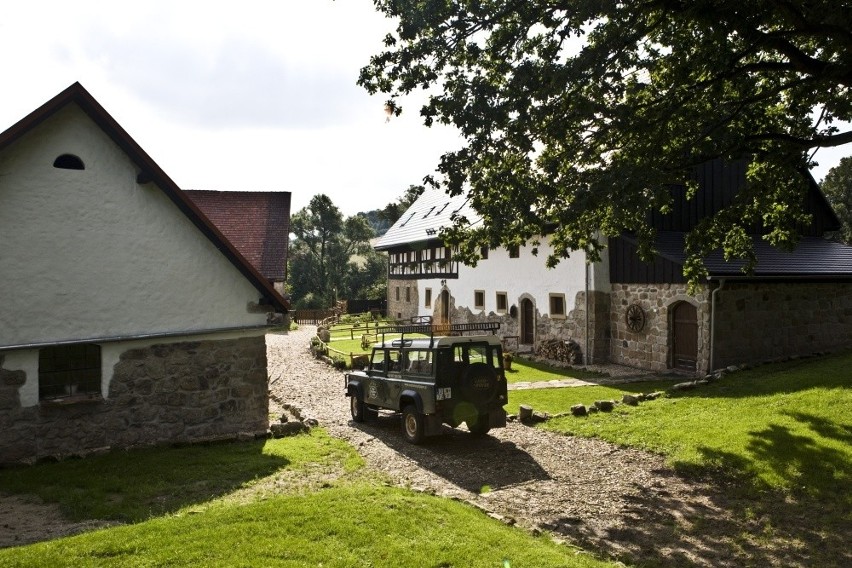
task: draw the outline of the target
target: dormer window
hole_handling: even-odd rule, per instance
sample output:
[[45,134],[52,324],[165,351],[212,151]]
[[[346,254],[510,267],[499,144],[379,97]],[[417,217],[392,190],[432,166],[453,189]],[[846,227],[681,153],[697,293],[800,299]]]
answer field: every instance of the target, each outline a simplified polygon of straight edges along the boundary
[[56,158],[53,164],[53,167],[61,169],[80,170],[85,170],[85,166],[82,160],[77,156],[70,154],[63,154]]

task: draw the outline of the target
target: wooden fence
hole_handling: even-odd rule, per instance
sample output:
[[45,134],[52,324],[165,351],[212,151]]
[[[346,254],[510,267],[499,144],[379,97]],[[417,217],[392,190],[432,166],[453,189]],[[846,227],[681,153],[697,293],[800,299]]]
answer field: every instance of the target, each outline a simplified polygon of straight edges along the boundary
[[307,309],[305,310],[295,310],[293,313],[293,321],[298,324],[305,324],[318,325],[325,319],[336,315],[340,312],[334,309]]

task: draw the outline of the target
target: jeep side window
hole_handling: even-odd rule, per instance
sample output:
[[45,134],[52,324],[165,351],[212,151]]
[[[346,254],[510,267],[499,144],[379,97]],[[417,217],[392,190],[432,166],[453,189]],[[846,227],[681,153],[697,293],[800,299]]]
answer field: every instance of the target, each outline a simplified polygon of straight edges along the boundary
[[385,371],[385,354],[384,350],[377,349],[373,351],[372,361],[371,361],[370,370],[374,371],[383,372]]
[[467,363],[467,354],[465,350],[462,346],[454,346],[454,355],[453,360],[457,363]]
[[401,369],[401,356],[400,351],[394,350],[388,350],[387,355],[386,364],[388,372],[396,373],[400,373]]
[[407,354],[408,359],[407,370],[410,374],[425,375],[431,375],[432,369],[431,351],[408,351]]

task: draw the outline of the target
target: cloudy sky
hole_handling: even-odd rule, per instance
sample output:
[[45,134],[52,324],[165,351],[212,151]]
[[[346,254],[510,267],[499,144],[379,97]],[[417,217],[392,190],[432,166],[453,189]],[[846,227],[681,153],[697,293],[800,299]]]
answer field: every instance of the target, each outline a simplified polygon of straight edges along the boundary
[[[401,196],[405,189],[433,171],[442,152],[461,144],[454,130],[441,127],[426,128],[419,120],[416,101],[409,102],[403,115],[386,123],[382,96],[371,97],[355,83],[359,70],[381,47],[381,40],[394,26],[374,11],[371,0],[296,0],[223,2],[218,0],[148,0],[131,4],[113,1],[78,0],[71,2],[29,0],[4,6],[0,27],[3,86],[0,108],[0,132],[74,82],[79,81],[181,187],[189,189],[291,191],[294,211],[303,208],[314,194],[327,193],[346,215],[381,207]],[[818,180],[850,150],[842,149],[818,154],[821,165],[814,173]]]

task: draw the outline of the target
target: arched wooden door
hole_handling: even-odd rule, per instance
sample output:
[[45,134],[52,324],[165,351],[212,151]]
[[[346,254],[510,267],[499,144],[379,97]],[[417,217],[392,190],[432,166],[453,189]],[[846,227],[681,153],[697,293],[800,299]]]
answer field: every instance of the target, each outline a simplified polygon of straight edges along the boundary
[[439,313],[440,321],[437,323],[444,324],[449,324],[449,312],[450,296],[448,290],[444,289],[441,293],[440,298],[440,315]]
[[521,335],[520,342],[521,344],[530,345],[534,344],[534,331],[535,327],[534,316],[534,307],[532,301],[526,298],[521,301]]
[[673,313],[673,331],[672,335],[673,345],[673,368],[691,371],[696,371],[698,343],[697,308],[686,302],[680,302],[675,307]]

